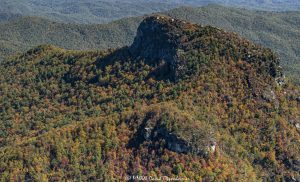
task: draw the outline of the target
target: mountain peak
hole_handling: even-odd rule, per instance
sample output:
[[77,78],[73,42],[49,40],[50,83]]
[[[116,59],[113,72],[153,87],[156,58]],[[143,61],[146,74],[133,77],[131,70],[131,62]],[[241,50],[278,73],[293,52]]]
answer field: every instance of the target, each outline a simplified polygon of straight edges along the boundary
[[259,73],[266,73],[274,78],[281,77],[282,73],[278,58],[271,50],[255,44],[246,39],[239,37],[236,33],[228,32],[218,28],[210,26],[203,26],[195,24],[163,15],[154,15],[145,18],[139,26],[135,39],[129,50],[135,59],[139,59],[156,64],[163,60],[168,66],[169,71],[174,80],[177,80],[180,75],[185,74],[185,67],[189,63],[186,57],[193,52],[201,55],[200,62],[202,58],[211,62],[225,58],[225,60],[242,61],[246,62],[252,65],[255,70]]
[[184,62],[181,58],[181,54],[189,50],[193,49],[193,46],[190,46],[193,39],[192,35],[202,27],[198,25],[187,22],[164,15],[154,15],[145,18],[138,28],[136,36],[133,43],[129,49],[133,56],[137,59],[141,59],[147,62],[152,64],[156,64],[163,60],[164,61],[170,76],[174,80],[178,80],[180,72],[184,74],[180,68]]
[[145,18],[138,28],[137,35],[130,49],[131,52],[136,56],[144,59],[151,60],[164,59],[169,62],[173,60],[174,56],[176,53],[176,49],[180,49],[183,48],[183,44],[188,40],[183,37],[186,34],[185,31],[192,31],[198,28],[198,25],[197,25],[163,15],[156,15]]

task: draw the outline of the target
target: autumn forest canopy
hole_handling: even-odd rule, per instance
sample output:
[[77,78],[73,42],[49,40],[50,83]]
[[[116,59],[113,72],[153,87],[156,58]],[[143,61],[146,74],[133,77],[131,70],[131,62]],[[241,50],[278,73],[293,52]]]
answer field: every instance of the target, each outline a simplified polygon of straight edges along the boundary
[[270,49],[254,43],[234,33],[211,26],[204,26],[164,15],[158,14],[145,17],[139,25],[132,44],[118,49],[80,51],[68,50],[51,45],[43,45],[35,47],[24,53],[12,56],[0,63],[0,181],[125,181],[127,176],[178,177],[195,181],[300,181],[300,87],[285,77],[278,55]]

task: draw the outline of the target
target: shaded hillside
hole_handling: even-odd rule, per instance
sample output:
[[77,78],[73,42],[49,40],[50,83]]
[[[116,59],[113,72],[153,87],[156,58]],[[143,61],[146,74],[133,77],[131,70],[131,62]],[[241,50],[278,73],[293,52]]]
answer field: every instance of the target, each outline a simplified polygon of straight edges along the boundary
[[69,51],[52,46],[40,46],[0,63],[0,102],[4,104],[0,105],[0,177],[2,181],[97,181],[123,181],[135,175],[157,177],[165,176],[172,178],[188,179],[192,181],[241,181],[245,179],[249,181],[287,181],[300,180],[300,158],[299,154],[300,130],[300,88],[284,80],[277,56],[269,49],[257,45],[232,33],[209,26],[201,26],[165,16],[157,15],[144,19],[138,29],[133,45],[116,50],[102,51]]
[[[243,10],[218,6],[210,6],[202,8],[179,8],[165,13],[178,18],[187,20],[204,25],[211,25],[223,28],[227,30],[237,32],[242,36],[272,49],[279,54],[282,61],[282,65],[287,75],[293,79],[296,83],[299,83],[300,67],[299,62],[300,38],[300,13],[296,12],[278,13]],[[113,48],[120,47],[132,43],[138,24],[141,22],[142,17],[124,19],[105,25],[83,25],[63,24],[51,22],[38,18],[26,18],[16,19],[8,23],[4,23],[0,24],[0,40],[6,42],[0,45],[1,55],[11,55],[16,52],[21,52],[34,46],[42,44],[51,44],[70,49],[102,49],[110,47]]]
[[21,15],[8,13],[1,12],[0,15],[0,22],[6,21],[19,17],[21,17]]
[[121,47],[131,43],[138,25],[138,23],[141,18],[137,18],[123,19],[109,24],[97,25],[87,25],[65,24],[53,22],[48,20],[36,17],[21,17],[5,23],[0,23],[0,40],[5,43],[0,45],[0,49],[2,53],[1,56],[10,55],[22,52],[28,49],[28,48],[43,44],[51,44],[66,48],[67,49],[101,49]]

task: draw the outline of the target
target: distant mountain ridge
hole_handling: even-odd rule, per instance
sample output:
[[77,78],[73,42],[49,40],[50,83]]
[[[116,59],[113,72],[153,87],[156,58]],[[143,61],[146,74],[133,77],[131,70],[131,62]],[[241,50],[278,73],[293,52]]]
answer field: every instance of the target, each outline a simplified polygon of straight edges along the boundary
[[[99,24],[108,22],[126,17],[139,16],[145,14],[161,11],[165,11],[179,6],[175,3],[169,3],[172,1],[167,2],[155,0],[140,0],[95,0],[62,0],[58,1],[38,0],[0,0],[0,13],[4,13],[9,14],[12,16],[16,15],[27,16],[36,16],[45,18],[49,19],[53,21],[69,23],[82,23],[84,24],[95,23]],[[0,20],[1,22],[1,15]]]
[[[167,0],[163,1],[157,0],[110,0],[112,1],[104,0],[62,0],[58,1],[38,0],[0,0],[0,13],[5,13],[10,16],[37,16],[60,22],[73,23],[96,23],[96,24],[109,22],[115,20],[126,17],[138,16],[155,12],[170,10],[170,9],[182,6],[205,6],[211,4],[217,4],[234,7],[242,7],[252,9],[281,11],[296,10],[300,10],[300,1],[296,0]],[[0,16],[0,20],[6,20],[6,18]]]
[[[300,57],[300,12],[275,12],[253,11],[242,9],[224,7],[216,5],[209,6],[200,8],[194,8],[184,7],[164,12],[165,14],[204,25],[211,25],[222,28],[226,30],[236,32],[243,36],[272,49],[277,52],[280,56],[285,73],[296,82],[300,83],[299,79],[300,71],[299,67]],[[115,48],[130,45],[133,41],[138,25],[142,21],[142,17],[125,18],[108,24],[98,25],[86,25],[66,24],[54,22],[45,19],[33,17],[16,18],[8,22],[4,22],[0,23],[0,58],[6,55],[12,55],[17,52],[21,52],[38,45],[43,44],[51,44],[69,49],[80,49],[78,50]]]

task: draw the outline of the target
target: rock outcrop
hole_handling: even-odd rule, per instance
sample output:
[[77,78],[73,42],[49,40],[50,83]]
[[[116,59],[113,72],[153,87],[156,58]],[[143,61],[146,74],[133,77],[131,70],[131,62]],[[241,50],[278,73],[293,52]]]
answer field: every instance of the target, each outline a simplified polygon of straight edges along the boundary
[[184,47],[184,42],[188,41],[185,34],[182,29],[187,26],[195,26],[190,23],[187,24],[182,21],[173,19],[169,17],[163,16],[152,16],[145,19],[140,25],[137,31],[137,34],[135,39],[129,50],[135,58],[145,60],[149,63],[156,64],[161,60],[165,61],[171,73],[173,80],[176,80],[178,76],[178,71],[179,65],[182,61],[180,58],[180,52]]
[[275,54],[269,49],[264,48],[238,36],[234,33],[227,32],[218,28],[207,26],[203,26],[190,23],[163,15],[155,15],[145,18],[144,21],[139,26],[136,37],[133,43],[129,48],[129,51],[135,59],[141,59],[151,64],[158,64],[159,61],[164,60],[169,68],[173,80],[179,80],[185,73],[188,60],[185,55],[189,54],[192,51],[196,51],[204,55],[208,56],[208,59],[212,59],[215,57],[223,57],[237,61],[240,60],[250,63],[256,66],[257,72],[263,74],[265,73],[275,78],[280,85],[284,83],[283,79],[282,69],[279,65],[279,60]]
[[189,136],[188,136],[179,132],[174,131],[166,126],[162,121],[158,121],[154,123],[150,120],[143,124],[147,125],[139,131],[140,133],[139,135],[143,137],[144,141],[150,142],[155,141],[162,139],[166,142],[166,147],[170,150],[178,153],[182,153],[186,154],[190,153],[203,156],[207,156],[211,153],[215,151],[216,147],[216,142],[212,133],[204,133],[204,128],[184,128],[187,130],[182,132],[187,132]]
[[188,117],[181,115],[181,113],[176,110],[171,109],[162,107],[158,110],[153,111],[149,111],[144,117],[142,122],[138,127],[137,131],[129,144],[130,147],[138,147],[144,144],[148,145],[150,147],[154,145],[156,141],[164,141],[165,147],[171,151],[179,153],[189,154],[190,153],[196,155],[207,157],[216,150],[217,141],[216,140],[214,134],[211,129],[206,126],[205,124],[198,121],[191,121]]

